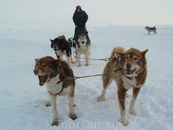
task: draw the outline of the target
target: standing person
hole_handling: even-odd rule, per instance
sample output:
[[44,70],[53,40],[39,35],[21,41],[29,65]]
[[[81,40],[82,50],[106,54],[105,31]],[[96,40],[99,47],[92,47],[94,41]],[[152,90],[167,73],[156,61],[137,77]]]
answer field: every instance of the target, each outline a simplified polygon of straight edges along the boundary
[[76,34],[81,31],[83,32],[87,32],[85,24],[87,22],[88,18],[88,16],[86,12],[82,10],[82,9],[80,5],[78,5],[77,4],[76,9],[73,16],[73,21],[75,25],[75,30],[74,39],[76,35]]

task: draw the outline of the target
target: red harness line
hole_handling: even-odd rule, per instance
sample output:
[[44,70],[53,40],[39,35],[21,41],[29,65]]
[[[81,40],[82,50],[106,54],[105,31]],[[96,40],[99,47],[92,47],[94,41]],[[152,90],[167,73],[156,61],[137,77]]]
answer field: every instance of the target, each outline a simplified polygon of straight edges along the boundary
[[85,58],[74,56],[74,59],[68,63],[68,64],[72,63],[75,59],[79,58],[80,59],[93,60],[106,61],[110,60],[108,59],[110,58],[98,59],[86,58]]
[[76,58],[76,56],[72,61],[68,62],[68,64],[72,63]]

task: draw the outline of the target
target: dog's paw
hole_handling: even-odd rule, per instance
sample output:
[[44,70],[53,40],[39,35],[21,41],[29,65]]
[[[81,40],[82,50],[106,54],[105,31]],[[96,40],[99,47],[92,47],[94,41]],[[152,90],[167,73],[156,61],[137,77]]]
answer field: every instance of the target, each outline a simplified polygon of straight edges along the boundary
[[74,107],[76,107],[76,104],[74,104]]
[[89,66],[89,64],[85,64],[85,66]]
[[52,106],[51,105],[50,101],[49,103],[46,104],[46,107]]
[[130,108],[129,112],[131,115],[136,116],[137,115],[137,111],[134,109]]
[[127,92],[126,94],[126,98],[130,98],[130,96]]
[[105,102],[105,96],[103,99],[101,96],[97,98],[97,102]]
[[81,67],[81,65],[78,65],[78,67]]
[[54,120],[52,124],[52,126],[56,125],[57,127],[59,124],[59,120]]
[[70,114],[70,118],[73,120],[77,119],[78,118],[76,114]]
[[129,122],[126,116],[122,116],[119,120],[123,125],[123,126],[127,126]]

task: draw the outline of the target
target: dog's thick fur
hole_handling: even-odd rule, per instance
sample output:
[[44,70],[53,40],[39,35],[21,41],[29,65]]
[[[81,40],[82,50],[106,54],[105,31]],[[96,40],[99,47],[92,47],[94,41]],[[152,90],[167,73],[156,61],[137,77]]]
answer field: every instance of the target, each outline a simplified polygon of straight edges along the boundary
[[126,115],[125,100],[126,95],[126,91],[130,89],[131,88],[133,88],[133,94],[131,102],[130,107],[129,113],[133,115],[137,115],[137,113],[135,109],[135,105],[136,99],[141,88],[144,84],[146,79],[147,74],[147,70],[146,61],[145,55],[148,50],[148,49],[142,52],[138,51],[140,50],[134,49],[132,48],[127,51],[126,51],[121,47],[117,47],[113,49],[111,56],[105,67],[103,72],[104,74],[112,72],[112,70],[115,70],[119,68],[122,68],[122,71],[115,74],[102,76],[103,83],[103,87],[102,94],[98,98],[97,100],[98,102],[105,101],[105,94],[108,87],[112,81],[114,79],[116,82],[118,89],[117,91],[118,97],[119,106],[120,110],[120,114],[121,116],[119,120],[125,127],[129,122]]
[[62,61],[63,59],[63,55],[65,55],[67,59],[68,64],[69,63],[71,59],[72,62],[71,52],[71,48],[70,45],[66,39],[64,35],[61,35],[63,36],[58,36],[60,37],[56,38],[53,40],[50,39],[51,43],[51,48],[53,48],[58,59],[59,57]]
[[74,78],[73,72],[69,65],[68,65],[66,61],[61,61],[61,59],[59,59],[55,60],[55,59],[49,56],[38,59],[35,59],[36,63],[34,71],[35,75],[38,75],[39,79],[39,85],[42,86],[46,83],[47,93],[48,91],[50,102],[50,104],[45,105],[48,106],[51,104],[52,108],[53,116],[53,121],[52,125],[57,125],[58,127],[59,122],[57,109],[56,106],[56,100],[57,92],[58,94],[61,90],[63,86],[64,87],[63,91],[59,94],[59,96],[63,96],[68,95],[69,102],[70,118],[74,120],[77,118],[74,108],[74,98],[75,84],[75,80],[64,80],[58,84],[56,83],[65,77],[69,77]]
[[156,29],[156,27],[150,27],[146,26],[145,28],[148,32],[148,35],[150,35],[150,32],[154,32],[152,33],[157,34]]
[[[80,57],[81,54],[84,54],[85,55],[85,59],[86,58],[90,58],[90,44],[91,44],[88,34],[88,32],[81,32],[77,33],[77,34],[75,38],[76,44],[77,44],[76,47],[76,52],[75,50],[77,57]],[[80,58],[77,59],[78,65],[79,66],[81,66],[81,62]],[[87,59],[86,60],[86,66],[90,65],[89,64],[89,60]]]

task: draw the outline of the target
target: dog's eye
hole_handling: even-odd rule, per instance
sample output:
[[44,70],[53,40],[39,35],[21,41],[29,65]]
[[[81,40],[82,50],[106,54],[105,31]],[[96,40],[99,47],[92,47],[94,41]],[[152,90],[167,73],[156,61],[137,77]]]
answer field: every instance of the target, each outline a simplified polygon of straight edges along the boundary
[[49,65],[43,65],[43,67],[47,67]]
[[128,59],[128,56],[126,56],[125,59]]
[[135,56],[134,60],[138,60],[137,56],[136,58]]

